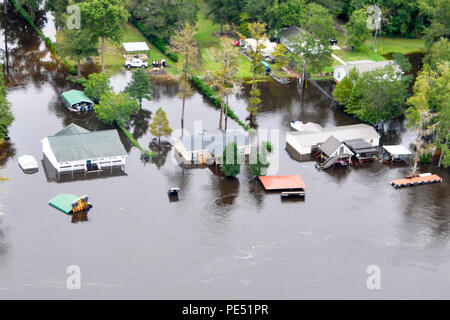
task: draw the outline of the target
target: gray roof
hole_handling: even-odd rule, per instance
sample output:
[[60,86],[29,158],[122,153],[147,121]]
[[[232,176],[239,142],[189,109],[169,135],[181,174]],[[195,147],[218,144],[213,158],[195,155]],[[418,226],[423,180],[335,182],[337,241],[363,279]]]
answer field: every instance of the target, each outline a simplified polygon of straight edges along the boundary
[[[58,162],[64,162],[95,159],[102,158],[128,155],[121,141],[117,130],[110,130],[91,132],[83,132],[73,133],[74,129],[83,128],[76,126],[68,126],[54,136],[47,137],[51,148]],[[66,133],[60,133],[66,129]]]
[[218,156],[222,155],[225,146],[231,142],[235,142],[238,147],[241,146],[249,145],[249,136],[246,134],[239,131],[227,131],[225,135],[225,130],[221,130],[206,130],[201,134],[185,136],[178,138],[182,143],[187,151],[202,151],[206,150],[211,152],[214,155]]
[[353,152],[358,153],[376,152],[377,148],[373,146],[364,140],[362,139],[353,139],[349,140],[345,140],[344,142]]
[[283,43],[289,40],[289,38],[294,37],[296,37],[302,32],[300,28],[294,25],[282,31],[281,34],[280,41]]
[[91,132],[90,131],[79,126],[73,123],[71,123],[71,124],[64,128],[62,130],[55,134],[55,136],[69,135],[85,133]]
[[341,144],[342,143],[333,136],[331,136],[320,146],[320,150],[324,153],[329,157],[337,150],[338,150]]

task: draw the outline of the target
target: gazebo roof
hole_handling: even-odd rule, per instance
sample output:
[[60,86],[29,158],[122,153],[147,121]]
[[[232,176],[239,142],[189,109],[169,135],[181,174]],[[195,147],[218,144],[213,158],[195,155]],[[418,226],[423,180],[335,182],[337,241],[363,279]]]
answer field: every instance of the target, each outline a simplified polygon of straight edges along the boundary
[[146,42],[129,42],[127,43],[123,43],[123,46],[126,52],[133,52],[144,51],[148,51],[150,50]]

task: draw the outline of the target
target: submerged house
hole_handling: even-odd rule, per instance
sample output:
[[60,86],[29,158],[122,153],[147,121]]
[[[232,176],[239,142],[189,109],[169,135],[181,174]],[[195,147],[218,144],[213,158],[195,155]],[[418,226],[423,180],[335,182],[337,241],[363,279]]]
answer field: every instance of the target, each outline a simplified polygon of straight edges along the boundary
[[69,111],[74,112],[83,112],[90,111],[94,109],[94,102],[90,98],[86,96],[84,92],[77,90],[72,90],[65,92],[61,95],[61,99],[63,104]]
[[379,145],[380,136],[373,127],[365,124],[361,124],[324,128],[317,124],[310,123],[303,127],[302,131],[288,132],[286,138],[287,147],[292,149],[301,155],[306,155],[311,154],[313,148],[315,149],[328,140],[332,136],[337,140],[341,142],[343,141],[355,139],[362,139],[375,148]]
[[87,172],[97,172],[101,171],[105,168],[119,167],[123,170],[125,166],[127,153],[121,141],[117,130],[108,130],[91,132],[75,124],[71,124],[54,135],[44,138],[41,142],[44,155],[56,170],[58,174],[66,172],[82,171]]
[[381,69],[389,65],[393,65],[396,71],[400,71],[399,67],[398,67],[393,60],[379,61],[363,60],[355,61],[349,62],[345,65],[334,66],[333,78],[335,83],[340,82],[344,77],[348,75],[353,68],[356,68],[360,74],[378,69]]
[[319,146],[320,151],[323,158],[327,160],[334,159],[333,164],[338,162],[343,165],[347,165],[351,156],[355,154],[348,148],[345,143],[338,141],[334,136],[330,136],[326,141]]
[[228,130],[226,131],[218,129],[216,130],[205,130],[198,134],[182,136],[174,139],[174,146],[178,153],[184,164],[205,164],[221,163],[224,149],[230,142],[235,142],[237,146],[238,154],[243,157],[250,154],[250,142],[249,135],[239,130]]

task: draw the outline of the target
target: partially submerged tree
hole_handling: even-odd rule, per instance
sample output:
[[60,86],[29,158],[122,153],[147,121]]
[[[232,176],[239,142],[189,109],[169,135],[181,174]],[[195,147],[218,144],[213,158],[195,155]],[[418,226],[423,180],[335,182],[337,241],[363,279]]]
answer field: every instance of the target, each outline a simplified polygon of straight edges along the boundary
[[268,148],[268,144],[263,142],[260,147],[254,155],[252,152],[250,159],[250,169],[251,175],[255,176],[256,177],[263,176],[267,174],[267,169],[269,168],[270,164],[268,161],[267,156],[270,151]]
[[139,103],[140,107],[142,107],[142,100],[145,99],[150,101],[152,98],[152,92],[150,86],[150,78],[148,75],[146,70],[142,69],[138,69],[133,72],[132,79],[125,89],[125,92],[129,93],[131,97],[135,98]]
[[81,60],[94,56],[98,54],[97,45],[97,37],[93,36],[88,32],[84,29],[80,30],[72,29],[65,29],[62,33],[62,39],[57,44],[59,52],[63,57],[68,57],[77,62],[77,69],[78,77],[82,76],[81,75]]
[[136,100],[130,97],[129,93],[119,93],[109,92],[102,96],[98,105],[95,106],[95,111],[97,118],[106,124],[111,125],[115,124],[119,126],[123,126],[130,122],[132,114],[139,112],[139,106]]
[[101,73],[94,73],[90,74],[87,81],[83,83],[84,89],[85,94],[90,98],[97,102],[100,101],[101,97],[106,94],[112,91],[112,89],[109,76],[105,74]]
[[288,62],[289,62],[288,51],[284,44],[280,43],[276,45],[274,49],[273,55],[275,58],[275,64],[278,69],[282,69],[282,68],[287,66]]
[[354,86],[359,77],[359,73],[357,69],[353,68],[349,73],[349,75],[345,76],[336,86],[334,91],[333,92],[333,96],[335,100],[339,103],[343,105],[347,104],[352,92]]
[[149,127],[150,127],[149,132],[153,135],[158,138],[158,142],[160,145],[161,141],[161,137],[167,137],[171,135],[172,134],[172,130],[169,125],[169,122],[166,115],[165,110],[164,112],[162,108],[159,108],[156,112],[153,118],[153,120]]
[[234,142],[230,142],[232,143],[227,144],[223,152],[222,159],[221,170],[224,174],[224,175],[228,177],[232,177],[238,175],[240,172],[240,166],[241,168],[240,160],[237,148],[237,144]]
[[218,64],[218,68],[212,73],[212,76],[209,80],[215,90],[219,94],[221,101],[221,107],[219,123],[219,129],[222,129],[223,121],[223,114],[225,114],[225,130],[227,129],[228,107],[227,100],[228,102],[228,97],[233,91],[235,85],[239,83],[238,73],[239,69],[239,56],[240,54],[237,48],[234,47],[224,39],[222,41],[222,47],[218,50],[213,48],[209,51],[214,61]]
[[6,98],[6,86],[4,82],[4,77],[2,71],[0,67],[0,144],[7,136],[8,132],[8,128],[12,123],[14,121],[14,117],[10,109],[10,106]]
[[250,58],[251,63],[252,81],[252,87],[250,93],[249,104],[247,108],[250,114],[250,120],[252,121],[254,117],[258,114],[259,106],[261,102],[260,95],[260,91],[257,87],[257,83],[256,79],[257,75],[261,73],[263,69],[263,65],[261,64],[262,56],[262,50],[266,47],[263,43],[267,37],[265,33],[266,31],[266,24],[257,22],[254,23],[250,24],[249,23],[248,27],[251,37],[256,41],[255,46],[252,50],[248,53]]
[[80,7],[82,18],[82,28],[87,30],[92,36],[101,37],[102,68],[102,72],[105,72],[105,60],[104,56],[105,48],[105,39],[108,39],[116,43],[121,42],[126,24],[130,15],[125,8],[125,0],[86,0],[81,2],[77,2],[76,5]]
[[345,26],[345,29],[347,33],[347,43],[353,50],[357,50],[361,49],[364,45],[366,40],[370,39],[371,35],[371,32],[367,26],[367,14],[366,9],[362,8],[354,11],[351,16],[349,20]]
[[183,29],[177,31],[171,40],[171,44],[172,50],[180,56],[180,58],[182,69],[182,77],[180,83],[180,89],[179,96],[182,100],[181,124],[182,134],[184,130],[184,115],[186,98],[192,95],[193,91],[189,82],[192,76],[192,69],[199,65],[199,53],[194,36],[194,31],[193,26],[186,22]]

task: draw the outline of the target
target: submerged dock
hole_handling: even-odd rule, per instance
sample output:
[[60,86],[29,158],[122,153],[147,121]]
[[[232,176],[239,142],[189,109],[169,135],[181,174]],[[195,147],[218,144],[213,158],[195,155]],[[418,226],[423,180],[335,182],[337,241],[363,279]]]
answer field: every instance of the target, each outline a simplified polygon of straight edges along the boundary
[[406,178],[394,180],[391,183],[394,188],[398,188],[405,187],[421,185],[434,183],[441,182],[444,180],[439,176],[435,174],[432,175],[422,176],[410,178]]

